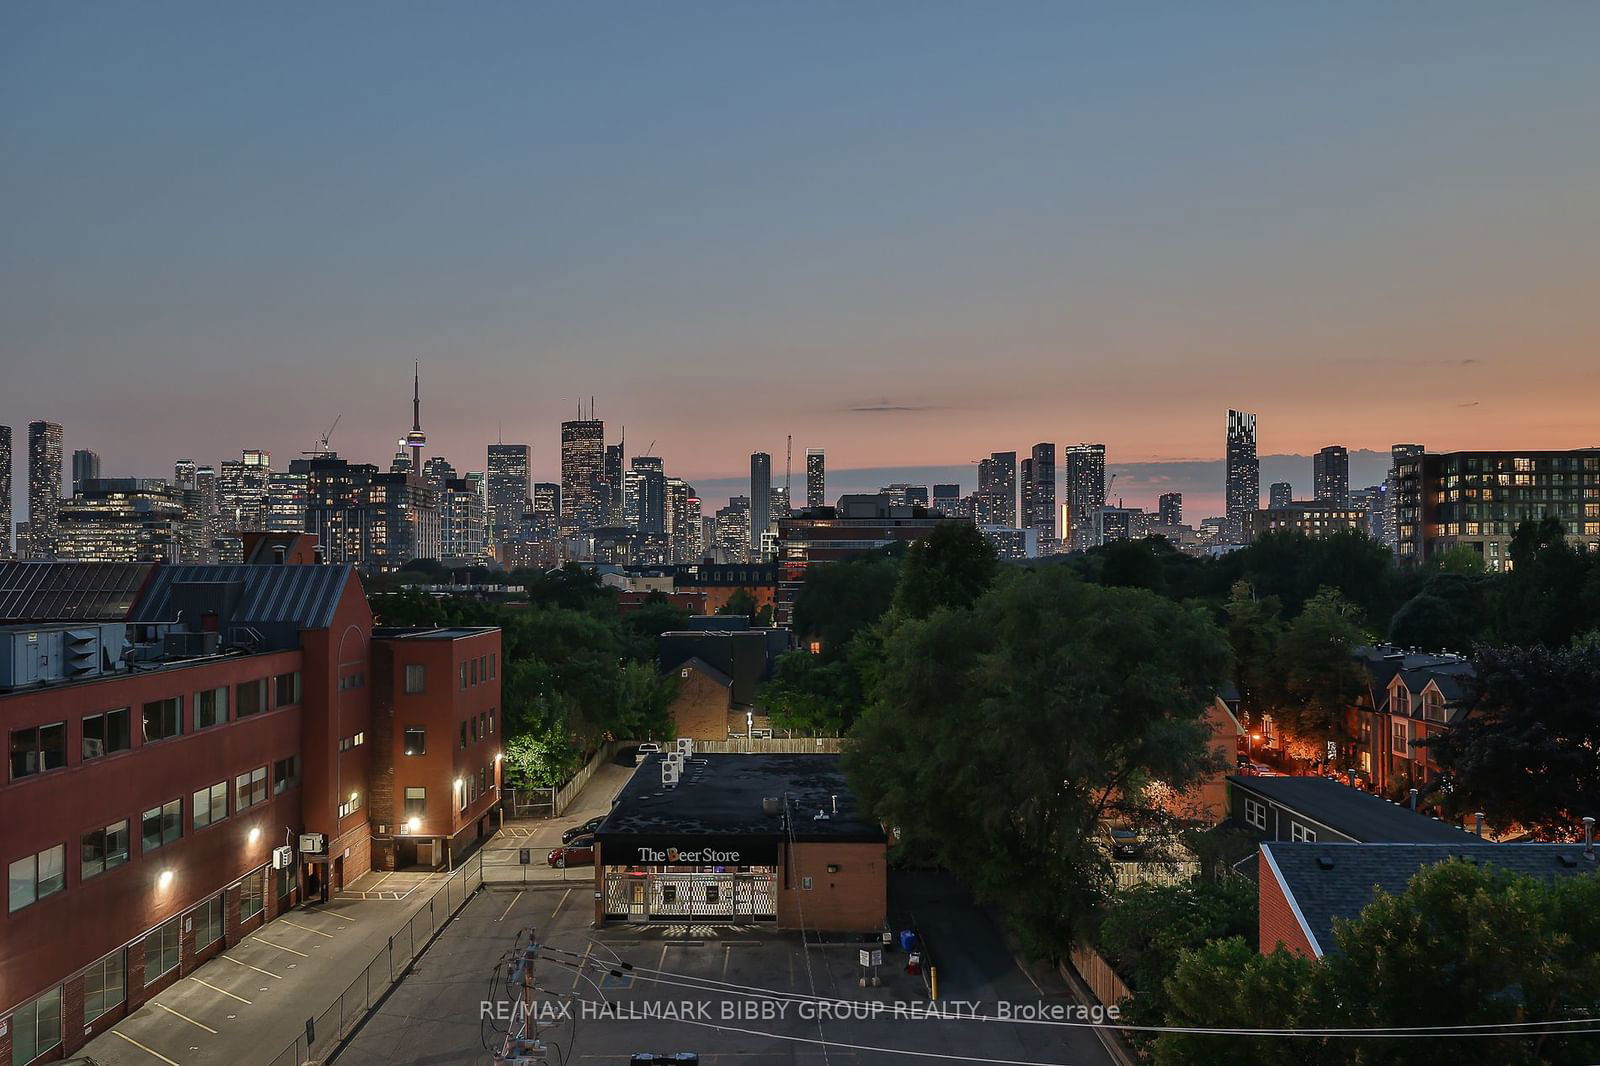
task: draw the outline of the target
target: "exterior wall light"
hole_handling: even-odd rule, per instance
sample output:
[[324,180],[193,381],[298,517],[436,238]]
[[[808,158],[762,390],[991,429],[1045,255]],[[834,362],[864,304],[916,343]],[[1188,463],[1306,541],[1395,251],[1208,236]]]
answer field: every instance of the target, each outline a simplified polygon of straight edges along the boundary
[[249,842],[252,846],[259,842],[261,835],[261,830],[258,826],[253,828],[249,831],[248,838]]
[[407,820],[406,825],[407,831],[414,834],[419,831],[421,823],[418,817],[413,816]]
[[158,887],[164,890],[169,887],[174,877],[173,870],[167,869],[161,872],[158,878]]

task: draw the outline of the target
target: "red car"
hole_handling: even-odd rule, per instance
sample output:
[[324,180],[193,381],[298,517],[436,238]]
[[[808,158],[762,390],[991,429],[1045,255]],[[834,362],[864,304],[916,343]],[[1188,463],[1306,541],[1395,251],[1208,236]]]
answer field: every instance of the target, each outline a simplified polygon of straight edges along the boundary
[[594,861],[594,837],[590,835],[576,838],[568,844],[551,850],[547,857],[548,865],[555,868],[563,868],[570,865],[592,865]]

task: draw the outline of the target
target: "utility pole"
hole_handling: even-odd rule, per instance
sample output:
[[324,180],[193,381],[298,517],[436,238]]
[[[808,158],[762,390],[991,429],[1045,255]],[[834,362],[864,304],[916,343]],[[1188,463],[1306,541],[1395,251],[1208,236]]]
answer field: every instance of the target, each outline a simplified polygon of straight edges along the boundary
[[500,1048],[493,1052],[493,1062],[498,1066],[536,1066],[548,1060],[548,1048],[540,1038],[537,1022],[535,967],[540,946],[533,931],[529,930],[528,942],[513,959],[508,985],[517,997],[512,1019]]

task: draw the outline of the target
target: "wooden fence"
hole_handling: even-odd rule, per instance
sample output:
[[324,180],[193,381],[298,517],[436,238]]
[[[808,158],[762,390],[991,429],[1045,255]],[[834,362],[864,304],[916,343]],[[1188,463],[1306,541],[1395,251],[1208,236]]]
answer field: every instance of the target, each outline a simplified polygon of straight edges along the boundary
[[[732,738],[720,741],[710,740],[695,740],[695,751],[703,753],[760,753],[835,754],[842,750],[842,739],[835,737],[818,738]],[[671,742],[663,741],[662,748],[671,749]]]
[[1107,1006],[1118,1004],[1132,997],[1132,992],[1106,961],[1092,948],[1084,944],[1074,945],[1070,954],[1071,964],[1100,1003]]

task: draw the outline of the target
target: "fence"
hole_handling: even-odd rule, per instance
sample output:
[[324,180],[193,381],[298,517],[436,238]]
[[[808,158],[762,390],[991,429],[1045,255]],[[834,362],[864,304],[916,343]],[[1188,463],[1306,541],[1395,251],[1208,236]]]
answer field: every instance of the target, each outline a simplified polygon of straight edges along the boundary
[[482,853],[480,849],[429,898],[402,930],[390,936],[389,941],[339,997],[313,1019],[309,1019],[305,1031],[271,1061],[271,1066],[309,1066],[329,1060],[342,1040],[352,1033],[392,985],[402,978],[413,961],[457,911],[483,883]]
[[1071,964],[1100,1003],[1107,1006],[1114,1005],[1132,997],[1131,991],[1105,960],[1092,948],[1084,944],[1076,944],[1070,954]]
[[817,753],[836,754],[842,751],[842,739],[835,737],[817,738],[731,738],[723,741],[707,740],[695,740],[695,750],[699,753],[784,753],[798,754]]
[[599,768],[609,762],[627,742],[613,740],[606,743],[564,784],[557,788],[505,789],[504,809],[512,817],[555,818],[562,814]]

